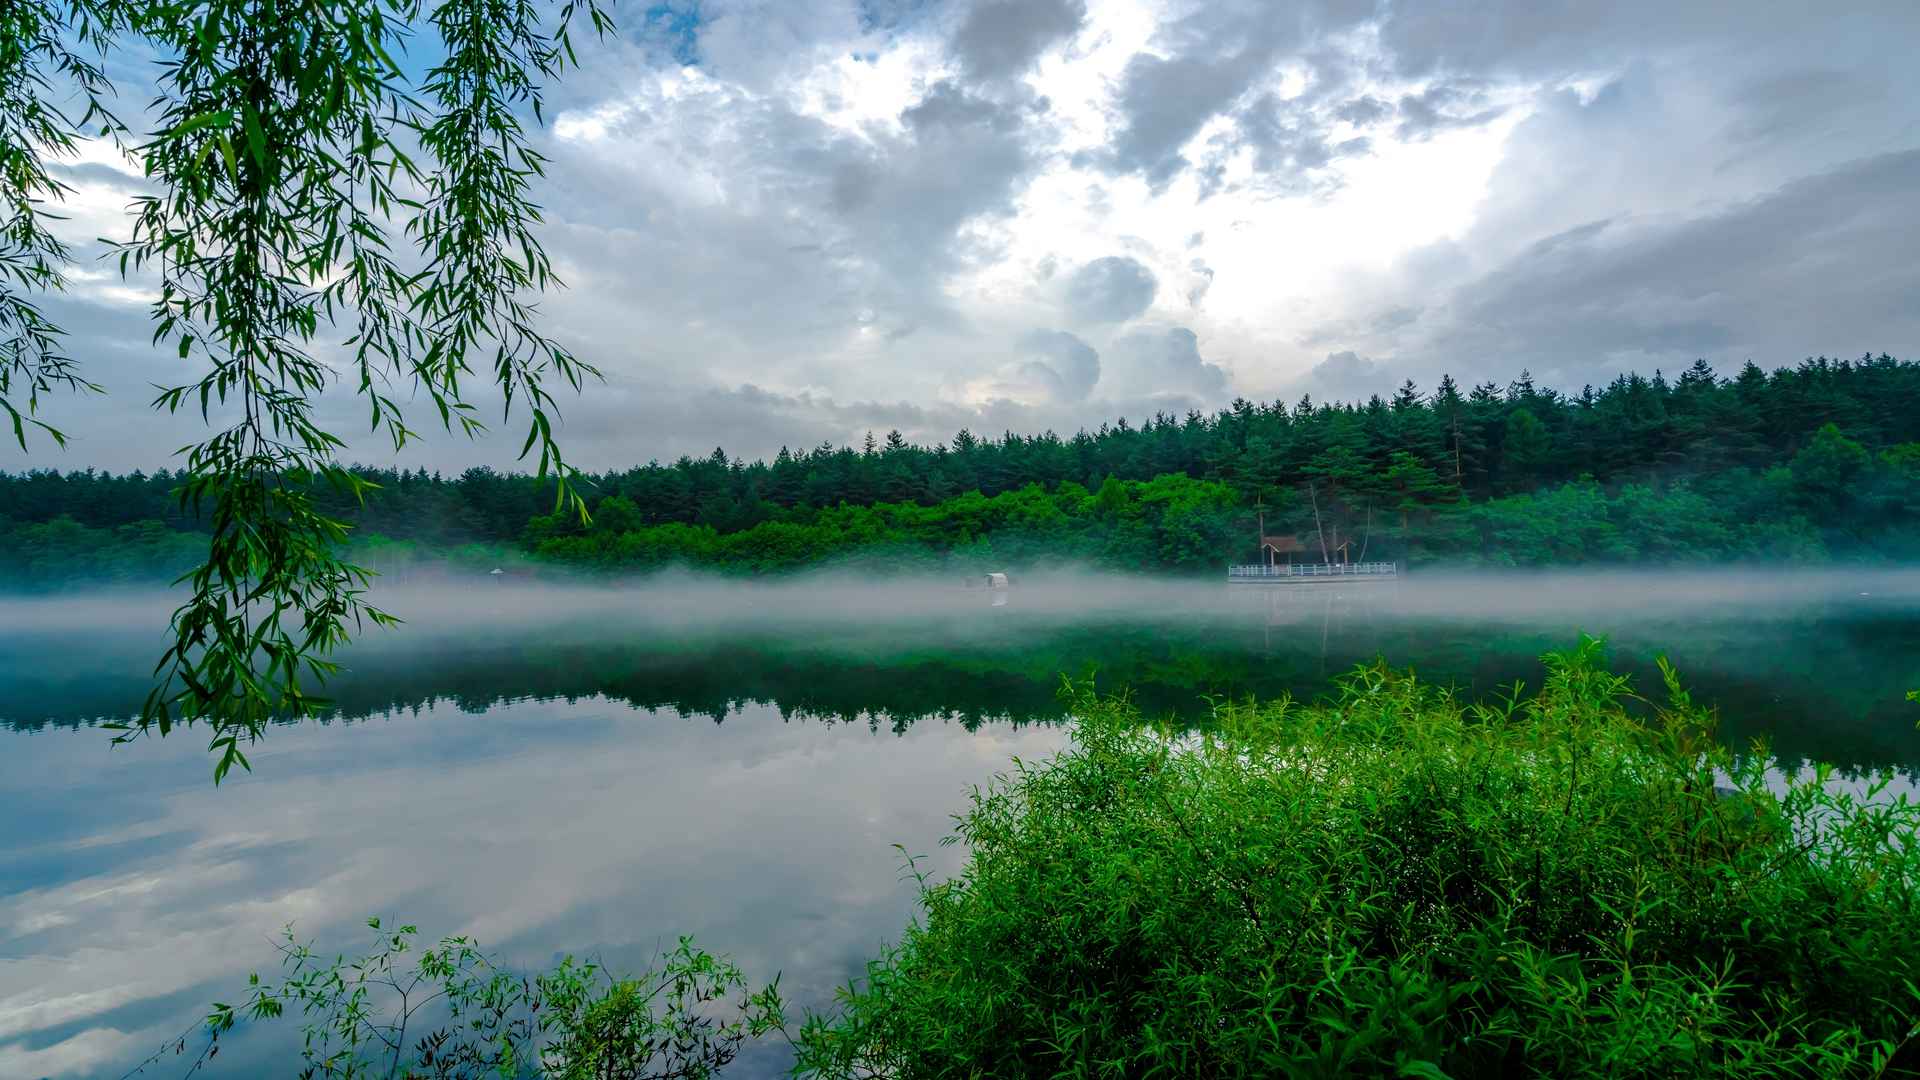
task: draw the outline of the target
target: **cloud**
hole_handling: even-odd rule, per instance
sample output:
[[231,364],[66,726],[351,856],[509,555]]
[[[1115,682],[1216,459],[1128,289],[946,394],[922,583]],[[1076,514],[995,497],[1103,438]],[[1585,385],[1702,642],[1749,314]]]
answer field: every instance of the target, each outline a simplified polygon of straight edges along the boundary
[[966,75],[976,79],[1004,79],[1024,74],[1044,51],[1075,35],[1086,17],[1085,0],[978,0],[968,9],[949,44]]
[[[1324,188],[1336,182],[1324,172],[1336,159],[1363,155],[1372,148],[1372,139],[1362,135],[1333,140],[1323,118],[1266,92],[1237,114],[1237,127],[1218,141],[1229,152],[1245,149],[1251,152],[1252,183],[1264,192],[1302,193]],[[1221,189],[1226,168],[1223,158],[1216,158],[1208,171],[1203,189],[1209,196]]]
[[1252,75],[1265,67],[1266,56],[1244,50],[1223,59],[1138,55],[1127,65],[1119,101],[1123,125],[1111,148],[1110,159],[1116,171],[1142,173],[1153,185],[1164,186],[1191,163],[1180,152],[1206,121],[1243,92]]
[[1081,323],[1112,323],[1123,322],[1141,315],[1152,305],[1159,284],[1153,272],[1138,260],[1125,256],[1108,256],[1093,260],[1077,269],[1067,282],[1066,303],[1070,314]]
[[1358,127],[1365,127],[1379,122],[1393,115],[1395,109],[1393,105],[1369,94],[1362,94],[1343,103],[1332,112],[1335,118]]
[[1778,56],[1804,58],[1820,54],[1809,46],[1819,38],[1860,48],[1859,32],[1876,27],[1889,34],[1914,28],[1915,8],[1901,0],[1866,0],[1839,10],[1820,11],[1800,5],[1755,5],[1738,0],[1709,0],[1677,5],[1656,0],[1631,0],[1610,4],[1539,3],[1534,0],[1494,0],[1470,7],[1432,4],[1396,5],[1390,17],[1380,20],[1378,46],[1400,72],[1416,76],[1440,73],[1528,79],[1561,77],[1572,70],[1609,68],[1652,53],[1704,49],[1722,52],[1729,63],[1763,69]]
[[1200,307],[1212,285],[1216,275],[1214,270],[1206,264],[1203,259],[1196,258],[1189,261],[1189,270],[1191,274],[1191,284],[1186,293],[1189,306],[1196,309]]
[[1618,365],[1675,367],[1697,357],[1762,353],[1786,360],[1816,353],[1841,354],[1886,349],[1912,355],[1920,351],[1920,314],[1910,302],[1920,291],[1920,267],[1910,258],[1920,241],[1920,149],[1856,161],[1713,214],[1684,220],[1628,219],[1595,222],[1546,238],[1490,273],[1464,285],[1453,298],[1451,317],[1435,337],[1435,350],[1462,360],[1480,349],[1498,348],[1575,377],[1604,375]]
[[[951,276],[995,254],[981,226],[1014,211],[1013,195],[1036,166],[1031,103],[988,99],[948,79],[908,89],[897,110],[853,127],[802,111],[786,98],[758,96],[734,85],[693,73],[660,76],[623,101],[560,121],[564,139],[556,155],[567,197],[551,212],[572,289],[549,303],[571,331],[635,356],[631,342],[644,341],[656,367],[692,362],[726,382],[766,380],[769,356],[786,365],[778,382],[836,387],[891,343],[935,331],[962,332],[969,322],[946,288]],[[931,380],[900,392],[932,392]]]
[[1076,401],[1085,399],[1099,380],[1101,371],[1098,352],[1071,333],[1054,330],[1035,330],[1020,341],[1021,351],[1034,357],[1022,363],[1022,374],[1039,381],[1046,386],[1052,399],[1058,401]]
[[1402,140],[1424,139],[1447,129],[1483,125],[1499,117],[1506,109],[1497,105],[1488,105],[1485,91],[1472,85],[1455,85],[1442,83],[1430,86],[1421,92],[1402,96],[1398,104],[1399,122],[1397,132]]
[[[748,382],[728,387],[698,384],[655,387],[609,399],[604,393],[590,408],[576,407],[568,412],[564,434],[576,457],[593,468],[619,468],[654,459],[668,462],[682,455],[705,456],[720,446],[733,456],[770,459],[780,448],[806,451],[822,444],[857,445],[866,432],[895,430],[920,443],[942,442],[962,427],[982,428],[1001,422],[1025,425],[1034,414],[1014,402],[996,402],[984,407],[859,398],[842,399],[820,392],[785,393]],[[635,431],[645,431],[650,451],[644,458],[628,450]]]
[[1363,400],[1373,395],[1386,393],[1393,379],[1389,373],[1391,364],[1364,357],[1351,349],[1329,353],[1306,374],[1293,388],[1294,392],[1311,395],[1316,401],[1342,401]]
[[[1430,4],[1031,0],[670,0],[624,22],[627,37],[584,47],[534,138],[551,163],[538,188],[549,249],[569,288],[541,300],[547,327],[609,377],[562,407],[569,451],[596,468],[726,446],[747,456],[897,426],[916,438],[949,438],[953,429],[1068,430],[1166,406],[1288,394],[1309,383],[1365,394],[1408,377],[1508,378],[1527,365],[1545,382],[1574,384],[1630,366],[1792,362],[1809,353],[1916,352],[1914,163],[1920,85],[1904,77],[1920,7],[1884,0],[1819,9],[1733,3],[1574,5],[1497,0],[1465,12]],[[191,378],[195,367],[147,344],[146,280],[119,281],[94,238],[123,235],[141,170],[92,142],[57,171],[74,189],[62,230],[81,252],[72,292],[47,302],[106,398],[51,397],[46,414],[76,436],[70,451],[0,449],[0,467],[162,466],[202,430],[195,419],[153,417],[150,385]],[[399,457],[407,465],[512,464],[520,440],[502,431],[477,445],[442,436]],[[348,384],[321,404],[360,460],[387,460]],[[146,101],[151,71],[131,63],[122,103]],[[334,361],[343,329],[315,347]]]
[[1217,404],[1228,388],[1229,378],[1221,367],[1204,359],[1199,350],[1197,334],[1189,328],[1176,326],[1133,331],[1116,340],[1109,351],[1114,382],[1137,394]]
[[[1164,187],[1192,163],[1182,151],[1213,119],[1233,112],[1235,104],[1275,79],[1280,60],[1299,53],[1329,32],[1352,28],[1371,13],[1371,5],[1343,0],[1297,5],[1282,5],[1245,0],[1205,5],[1158,28],[1151,47],[1135,54],[1125,65],[1115,103],[1118,125],[1105,159],[1116,172],[1140,174],[1157,187]],[[1328,74],[1322,81],[1329,84],[1345,80]]]

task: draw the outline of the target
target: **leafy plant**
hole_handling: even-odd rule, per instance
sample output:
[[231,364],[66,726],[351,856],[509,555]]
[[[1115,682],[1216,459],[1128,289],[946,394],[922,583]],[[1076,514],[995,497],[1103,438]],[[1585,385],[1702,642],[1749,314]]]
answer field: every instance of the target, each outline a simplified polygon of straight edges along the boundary
[[1647,703],[1602,665],[1599,642],[1549,656],[1541,692],[1472,705],[1380,664],[1352,672],[1329,705],[1223,705],[1207,735],[1155,730],[1126,702],[1070,692],[1079,720],[1071,748],[1045,764],[1021,764],[977,795],[950,840],[970,847],[967,868],[947,882],[922,881],[922,919],[842,994],[838,1012],[808,1017],[799,1037],[802,1070],[822,1077],[1407,1075],[1412,1076],[1871,1076],[1920,1074],[1920,946],[1910,934],[1920,873],[1920,806],[1890,794],[1883,774],[1858,798],[1839,789],[1825,767],[1791,778],[1772,773],[1763,747],[1736,755],[1713,741],[1714,720],[1664,667],[1665,701]]
[[558,1080],[698,1080],[715,1075],[750,1040],[780,1029],[784,1021],[777,981],[755,991],[737,965],[702,951],[686,938],[660,958],[660,967],[636,977],[618,976],[596,963],[566,958],[549,971],[527,976],[504,969],[468,937],[449,937],[420,950],[414,925],[386,928],[378,918],[368,920],[375,938],[364,956],[326,959],[286,930],[282,945],[284,976],[277,984],[251,975],[245,997],[236,1004],[216,1003],[205,1022],[206,1040],[190,1070],[218,1056],[222,1040],[244,1022],[265,1022],[296,1014],[301,1019],[300,1076],[335,1080],[441,1080],[538,1076]]
[[[98,392],[101,387],[81,377],[79,365],[63,351],[61,328],[46,319],[33,295],[65,289],[70,247],[51,230],[46,202],[60,200],[70,189],[47,169],[47,158],[75,154],[81,133],[96,123],[115,131],[119,124],[103,105],[111,86],[102,66],[90,55],[123,28],[126,10],[120,3],[11,3],[0,9],[0,407],[21,450],[27,449],[29,428],[64,446],[65,434],[39,418],[43,396],[57,389]],[[56,102],[55,84],[65,84],[86,106],[77,117]]]
[[[344,363],[370,411],[370,426],[401,448],[415,438],[392,386],[398,380],[425,394],[445,429],[481,430],[462,383],[482,363],[511,410],[523,404],[529,418],[523,458],[538,447],[538,475],[556,477],[556,507],[587,513],[553,433],[552,379],[578,387],[598,371],[540,331],[530,296],[558,283],[535,230],[541,215],[530,194],[546,163],[530,143],[520,114],[540,115],[545,83],[575,61],[569,26],[581,15],[601,34],[612,26],[600,0],[566,0],[553,13],[529,0],[372,0],[319,4],[274,0],[27,0],[0,12],[0,203],[0,401],[23,448],[28,424],[62,436],[38,417],[42,394],[59,386],[88,387],[33,295],[62,287],[67,250],[46,224],[64,190],[46,166],[93,134],[113,138],[137,160],[156,190],[135,199],[131,235],[116,244],[120,272],[156,278],[153,340],[205,365],[199,378],[160,389],[157,409],[196,413],[214,432],[186,447],[176,499],[210,526],[205,560],[184,578],[192,593],[172,617],[173,642],[159,662],[159,680],[126,737],[203,720],[211,724],[216,781],[247,760],[242,749],[271,717],[312,708],[308,688],[336,670],[330,655],[359,627],[396,621],[365,599],[371,573],[340,554],[348,524],[319,507],[315,491],[328,488],[358,503],[371,485],[337,460],[344,441],[317,421],[313,405]],[[106,56],[136,44],[160,58],[152,131],[137,135],[104,110]],[[436,62],[416,78],[398,60],[425,30]],[[77,117],[51,104],[72,88],[87,104]]]

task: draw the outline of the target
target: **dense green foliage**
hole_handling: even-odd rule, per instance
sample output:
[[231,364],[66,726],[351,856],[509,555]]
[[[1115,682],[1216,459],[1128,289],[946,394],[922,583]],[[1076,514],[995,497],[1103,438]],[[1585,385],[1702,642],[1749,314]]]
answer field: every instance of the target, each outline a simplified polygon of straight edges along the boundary
[[[632,571],[677,563],[750,573],[857,560],[876,567],[999,569],[1060,559],[1124,569],[1197,570],[1256,558],[1255,506],[1263,510],[1268,533],[1300,536],[1310,561],[1345,541],[1347,557],[1474,565],[1910,557],[1920,553],[1920,364],[1871,357],[1855,362],[1817,360],[1769,374],[1750,364],[1728,381],[1699,364],[1675,382],[1629,376],[1573,397],[1537,388],[1525,377],[1503,390],[1486,384],[1463,397],[1450,381],[1424,397],[1410,383],[1391,399],[1344,405],[1238,403],[1218,413],[1104,426],[1097,432],[981,440],[963,431],[948,445],[922,449],[895,435],[859,450],[828,447],[749,464],[716,450],[710,457],[593,476],[594,520],[556,513],[538,479],[477,468],[449,480],[417,471],[359,470],[368,488],[365,506],[326,490],[314,495],[321,511],[356,525],[355,559],[378,570],[427,566],[449,549],[478,543],[497,564],[511,547],[562,564]],[[149,556],[118,550],[113,536],[74,534],[97,557],[44,560],[45,536],[24,532],[66,518],[90,530],[114,530],[151,520],[179,530],[197,527],[169,498],[180,475],[91,473],[0,475],[0,549],[24,554],[7,562],[10,586],[129,577]]]
[[[1169,474],[1220,480],[1244,496],[1288,499],[1288,523],[1306,529],[1310,517],[1301,486],[1315,480],[1329,501],[1372,507],[1382,526],[1464,497],[1477,503],[1591,477],[1610,490],[1634,480],[1656,483],[1789,467],[1827,423],[1872,455],[1920,440],[1920,365],[1883,356],[1854,362],[1819,359],[1770,374],[1749,363],[1733,379],[1721,379],[1703,361],[1675,381],[1631,375],[1572,396],[1537,387],[1526,374],[1504,389],[1488,383],[1463,394],[1450,378],[1428,395],[1409,383],[1388,399],[1342,404],[1239,401],[1214,415],[1157,416],[1137,427],[1123,420],[1066,438],[1050,434],[983,439],[963,430],[944,446],[914,447],[895,434],[859,449],[826,447],[779,454],[772,462],[740,463],[724,453],[594,477],[602,497],[624,496],[641,512],[640,524],[702,524],[730,533],[796,508],[882,502],[932,504],[976,489],[988,497],[1037,483],[1050,487],[1069,480],[1096,490],[1106,477],[1142,481]],[[1806,489],[1831,495],[1856,486],[1870,461],[1844,453],[1795,470]]]
[[53,583],[118,584],[172,580],[191,569],[204,554],[204,537],[169,528],[161,521],[145,519],[104,529],[84,526],[71,517],[61,516],[46,522],[17,525],[0,534],[0,558],[7,566],[6,582],[20,588]]
[[1858,799],[1831,786],[1826,772],[1770,781],[1764,754],[1737,756],[1713,742],[1711,713],[1694,705],[1668,669],[1669,701],[1645,721],[1626,709],[1627,681],[1602,669],[1593,641],[1549,660],[1544,690],[1523,704],[1468,705],[1380,666],[1348,676],[1336,701],[1307,709],[1289,702],[1222,709],[1217,731],[1200,738],[1150,730],[1125,702],[1082,700],[1074,745],[1049,762],[1023,763],[977,796],[953,838],[971,850],[965,871],[945,882],[922,881],[923,918],[845,994],[837,1015],[812,1018],[800,1040],[805,1067],[824,1076],[1604,1075],[1871,1076],[1920,1074],[1920,946],[1910,934],[1920,876],[1920,807],[1874,788]]
[[549,535],[568,523],[550,518],[536,520],[531,532],[537,556],[562,563],[648,569],[681,563],[764,572],[857,559],[864,565],[904,569],[946,563],[967,567],[1028,566],[1051,559],[1115,566],[1197,570],[1218,566],[1242,517],[1232,489],[1218,482],[1167,474],[1148,481],[1107,481],[1095,492],[1068,480],[1049,491],[1037,484],[989,497],[974,491],[930,506],[890,503],[861,506],[841,505],[812,514],[809,521],[771,521],[726,534],[706,525],[641,525],[637,506],[621,495],[601,500],[590,531]]

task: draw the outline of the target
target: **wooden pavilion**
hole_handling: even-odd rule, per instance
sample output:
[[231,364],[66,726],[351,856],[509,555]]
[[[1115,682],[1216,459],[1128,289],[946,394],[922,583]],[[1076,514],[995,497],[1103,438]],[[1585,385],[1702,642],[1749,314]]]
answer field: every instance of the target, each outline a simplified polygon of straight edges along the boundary
[[1260,551],[1262,562],[1267,565],[1279,565],[1283,556],[1286,564],[1291,565],[1296,554],[1304,555],[1309,549],[1305,541],[1296,535],[1267,535],[1263,531],[1261,537]]

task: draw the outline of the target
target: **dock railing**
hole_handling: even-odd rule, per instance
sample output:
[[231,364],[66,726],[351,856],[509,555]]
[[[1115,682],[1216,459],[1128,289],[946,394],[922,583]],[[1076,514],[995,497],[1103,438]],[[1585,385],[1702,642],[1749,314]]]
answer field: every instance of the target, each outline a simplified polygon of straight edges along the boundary
[[1397,578],[1399,566],[1392,562],[1360,562],[1337,564],[1326,563],[1318,564],[1307,563],[1268,565],[1263,564],[1233,565],[1228,566],[1228,581],[1233,582],[1255,582],[1300,580],[1370,578]]

